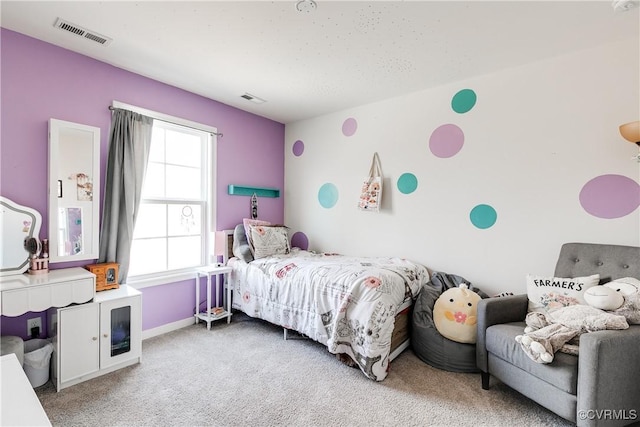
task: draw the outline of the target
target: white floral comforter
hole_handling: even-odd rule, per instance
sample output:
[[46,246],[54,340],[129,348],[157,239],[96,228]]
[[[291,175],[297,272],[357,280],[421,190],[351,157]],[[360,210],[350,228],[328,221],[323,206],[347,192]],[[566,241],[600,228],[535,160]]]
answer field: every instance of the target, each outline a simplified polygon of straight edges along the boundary
[[428,282],[430,276],[426,267],[400,258],[369,258],[344,256],[335,254],[315,253],[294,249],[290,254],[274,256],[255,260],[248,264],[235,258],[230,261],[233,270],[230,276],[233,289],[233,307],[249,315],[299,332],[327,346],[331,353],[347,353],[355,360],[367,377],[379,381],[383,380],[387,374],[392,333],[397,310],[407,298],[415,299],[423,284]]

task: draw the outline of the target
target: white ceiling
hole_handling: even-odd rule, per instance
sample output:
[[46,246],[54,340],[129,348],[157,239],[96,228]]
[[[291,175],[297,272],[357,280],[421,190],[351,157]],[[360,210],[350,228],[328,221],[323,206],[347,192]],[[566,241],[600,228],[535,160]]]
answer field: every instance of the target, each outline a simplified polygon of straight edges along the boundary
[[[640,35],[639,8],[622,13],[613,10],[611,1],[348,1],[317,0],[317,9],[311,13],[298,13],[295,0],[280,1],[9,1],[1,0],[1,26],[37,38],[122,68],[280,122],[287,123],[449,83],[569,52]],[[104,46],[55,28],[57,17],[113,39],[111,44]],[[268,101],[258,105],[240,97],[247,92]]]

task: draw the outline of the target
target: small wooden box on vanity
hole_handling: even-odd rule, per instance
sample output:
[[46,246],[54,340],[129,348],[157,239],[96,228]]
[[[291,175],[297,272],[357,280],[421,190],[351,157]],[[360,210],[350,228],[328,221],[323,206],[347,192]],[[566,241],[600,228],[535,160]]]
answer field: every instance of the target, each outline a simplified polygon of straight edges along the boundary
[[99,263],[85,266],[85,268],[96,276],[96,292],[112,289],[119,289],[118,278],[118,273],[119,263]]

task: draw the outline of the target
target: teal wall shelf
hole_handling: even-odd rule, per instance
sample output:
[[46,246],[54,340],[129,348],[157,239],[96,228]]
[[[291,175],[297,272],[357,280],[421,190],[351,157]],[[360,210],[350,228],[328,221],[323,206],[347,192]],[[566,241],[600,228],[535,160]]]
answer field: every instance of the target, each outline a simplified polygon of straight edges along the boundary
[[259,197],[267,197],[276,198],[280,196],[280,190],[275,188],[260,187],[256,187],[236,185],[231,185],[231,183],[228,187],[228,194],[233,195],[251,196],[255,193]]

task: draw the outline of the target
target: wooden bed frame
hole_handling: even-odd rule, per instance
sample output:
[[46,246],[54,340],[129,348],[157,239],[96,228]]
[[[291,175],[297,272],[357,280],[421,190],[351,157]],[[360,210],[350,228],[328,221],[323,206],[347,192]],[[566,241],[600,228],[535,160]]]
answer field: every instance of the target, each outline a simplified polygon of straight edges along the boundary
[[395,318],[394,328],[392,334],[392,338],[390,356],[389,355],[390,360],[394,360],[398,356],[410,345],[410,339],[411,333],[410,333],[412,309],[413,302],[407,301],[400,308]]
[[[412,307],[412,302],[405,302],[401,307],[395,317],[394,328],[392,333],[389,360],[392,361],[402,353],[410,344],[410,331]],[[283,327],[283,336],[284,340],[294,339],[300,339],[298,333]],[[290,336],[289,332],[294,332],[298,337],[294,338]]]

